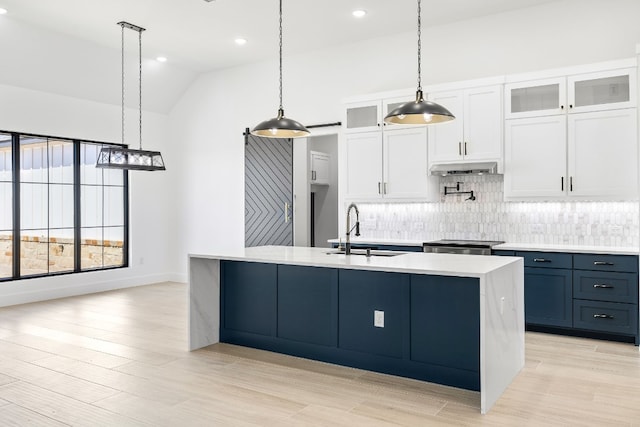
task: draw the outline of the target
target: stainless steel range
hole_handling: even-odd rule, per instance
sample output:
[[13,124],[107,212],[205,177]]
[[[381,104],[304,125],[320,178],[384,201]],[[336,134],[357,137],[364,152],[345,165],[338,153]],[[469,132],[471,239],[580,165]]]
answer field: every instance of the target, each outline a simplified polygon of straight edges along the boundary
[[423,243],[423,251],[431,253],[443,253],[462,254],[485,255],[491,255],[491,251],[493,246],[504,243],[504,241],[464,240],[440,240]]

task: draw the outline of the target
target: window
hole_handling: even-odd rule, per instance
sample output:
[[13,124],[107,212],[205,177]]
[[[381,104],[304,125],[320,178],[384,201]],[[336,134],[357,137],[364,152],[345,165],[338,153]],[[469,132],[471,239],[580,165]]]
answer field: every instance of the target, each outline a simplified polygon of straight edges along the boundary
[[13,183],[12,174],[12,138],[10,134],[0,133],[0,279],[8,278],[12,278],[13,254],[13,214],[12,189]]
[[[49,137],[0,133],[0,228],[0,280],[48,275],[127,266],[127,236],[127,171],[100,169],[95,167],[98,152],[105,144]],[[14,162],[19,162],[19,168],[14,167]],[[13,257],[19,253],[18,261]]]
[[124,175],[121,170],[109,169],[100,169],[95,167],[97,157],[102,146],[91,144],[81,144],[80,149],[81,227],[81,266],[82,270],[106,267],[121,266],[125,263],[124,254],[125,226],[125,196]]

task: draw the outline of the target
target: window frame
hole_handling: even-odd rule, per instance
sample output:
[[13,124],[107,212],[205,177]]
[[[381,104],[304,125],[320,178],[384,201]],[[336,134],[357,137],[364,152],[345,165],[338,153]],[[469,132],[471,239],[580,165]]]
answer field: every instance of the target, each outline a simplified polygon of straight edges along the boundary
[[[12,233],[13,237],[12,274],[7,277],[0,277],[0,283],[10,282],[19,280],[59,276],[81,273],[129,268],[130,227],[129,208],[129,177],[128,170],[122,170],[123,208],[123,228],[122,265],[104,266],[104,258],[102,267],[82,268],[82,232],[81,167],[81,149],[83,144],[90,144],[104,146],[111,146],[126,147],[126,145],[114,143],[74,138],[70,138],[21,132],[7,131],[0,130],[0,133],[11,136],[12,180]],[[74,253],[72,270],[25,275],[21,274],[21,258],[20,254],[22,242],[21,227],[21,162],[21,151],[20,139],[24,136],[49,140],[59,140],[71,142],[73,146],[73,211],[74,215],[73,224],[73,239]],[[51,231],[51,224],[47,223],[47,230],[49,235]],[[51,206],[47,205],[47,215],[50,215]],[[104,181],[99,186],[104,191],[105,186]],[[46,185],[51,185],[49,176]],[[106,228],[103,218],[102,228]]]

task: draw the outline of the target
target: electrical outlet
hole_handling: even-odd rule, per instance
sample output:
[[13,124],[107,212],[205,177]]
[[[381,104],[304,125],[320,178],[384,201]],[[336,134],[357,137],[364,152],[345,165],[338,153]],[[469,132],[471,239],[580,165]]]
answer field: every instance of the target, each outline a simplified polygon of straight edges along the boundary
[[374,310],[374,327],[384,328],[384,311]]

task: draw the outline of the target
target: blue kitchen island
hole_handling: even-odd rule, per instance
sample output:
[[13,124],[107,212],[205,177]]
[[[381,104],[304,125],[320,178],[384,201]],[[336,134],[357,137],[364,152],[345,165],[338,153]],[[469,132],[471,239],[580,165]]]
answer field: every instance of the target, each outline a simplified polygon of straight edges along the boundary
[[522,258],[422,253],[382,253],[369,256],[336,254],[325,248],[265,246],[212,255],[189,255],[189,347],[193,350],[219,342],[225,342],[473,390],[480,392],[481,412],[486,413],[524,365],[524,318],[523,263]]

